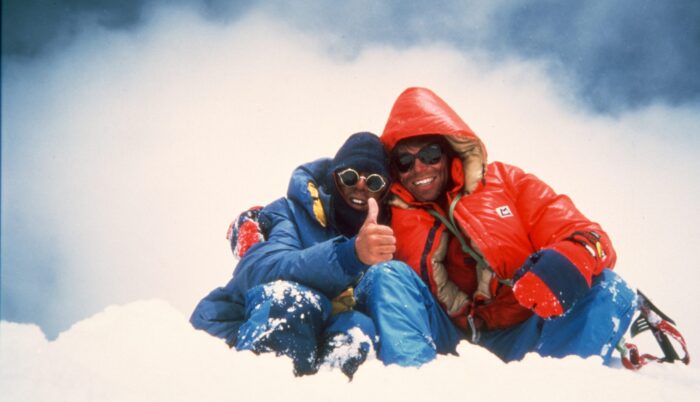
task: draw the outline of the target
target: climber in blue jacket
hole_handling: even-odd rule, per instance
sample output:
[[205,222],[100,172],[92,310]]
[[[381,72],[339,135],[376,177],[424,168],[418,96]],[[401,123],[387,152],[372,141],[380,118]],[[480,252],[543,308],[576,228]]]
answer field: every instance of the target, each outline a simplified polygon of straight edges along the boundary
[[[240,223],[254,225],[262,241],[247,245],[230,281],[225,287],[215,289],[198,304],[191,317],[193,326],[225,340],[229,346],[258,353],[273,352],[291,357],[296,375],[313,374],[323,364],[341,368],[351,379],[357,367],[375,352],[384,363],[411,366],[419,365],[434,358],[436,352],[453,352],[458,339],[456,331],[422,282],[405,264],[391,260],[396,247],[393,232],[386,224],[389,220],[388,209],[383,208],[390,181],[388,158],[377,136],[366,132],[351,135],[332,159],[324,158],[298,167],[292,175],[286,198],[280,198],[259,211],[253,210],[241,215]],[[439,325],[421,330],[414,323],[426,319],[425,310]],[[435,342],[440,325],[444,325],[450,342]],[[422,308],[405,309],[419,302]],[[381,350],[380,336],[387,346]]]

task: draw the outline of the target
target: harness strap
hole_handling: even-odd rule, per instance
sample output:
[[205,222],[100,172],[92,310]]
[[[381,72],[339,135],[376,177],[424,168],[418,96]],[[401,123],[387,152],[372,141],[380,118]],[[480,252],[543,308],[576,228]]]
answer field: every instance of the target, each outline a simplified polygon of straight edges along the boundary
[[463,251],[468,253],[479,265],[486,265],[482,256],[477,253],[470,247],[461,233],[456,227],[453,214],[454,208],[461,197],[459,194],[452,202],[449,209],[450,220],[443,216],[437,211],[433,209],[427,209],[430,214],[440,220],[448,229],[453,235],[455,235],[459,242]]
[[451,203],[448,210],[449,216],[449,220],[437,211],[431,208],[427,208],[427,211],[434,217],[440,220],[446,227],[458,240],[462,250],[470,255],[477,263],[477,265],[492,272],[499,282],[507,286],[513,286],[512,280],[500,278],[480,254],[470,247],[464,236],[457,228],[454,216],[454,210],[458,202],[462,198],[462,194],[458,194]]

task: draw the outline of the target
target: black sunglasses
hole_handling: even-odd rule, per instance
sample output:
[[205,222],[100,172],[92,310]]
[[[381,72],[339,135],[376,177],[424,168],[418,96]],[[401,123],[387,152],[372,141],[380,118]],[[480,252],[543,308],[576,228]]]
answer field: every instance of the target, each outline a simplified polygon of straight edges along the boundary
[[433,165],[438,163],[441,159],[443,155],[443,151],[441,145],[436,143],[432,144],[429,144],[420,149],[416,154],[404,153],[399,154],[394,159],[394,163],[399,172],[403,173],[407,172],[413,168],[417,157],[421,162],[427,165]]
[[381,175],[374,173],[367,176],[361,176],[356,170],[349,168],[337,173],[337,175],[340,181],[344,186],[353,187],[357,185],[362,177],[364,178],[367,187],[370,192],[380,192],[386,185],[386,180]]

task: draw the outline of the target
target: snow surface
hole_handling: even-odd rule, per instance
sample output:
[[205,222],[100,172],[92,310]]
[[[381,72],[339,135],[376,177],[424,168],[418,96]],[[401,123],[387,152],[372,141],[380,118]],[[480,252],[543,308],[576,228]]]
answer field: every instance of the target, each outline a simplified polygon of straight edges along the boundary
[[529,355],[521,362],[505,364],[485,350],[463,342],[458,349],[460,356],[439,356],[437,360],[418,369],[384,365],[376,359],[369,360],[359,369],[351,383],[338,369],[326,368],[314,376],[293,377],[291,361],[285,357],[230,350],[223,342],[191,327],[186,316],[163,300],[146,300],[107,308],[102,312],[77,323],[49,343],[37,326],[3,321],[0,325],[0,386],[3,402],[56,401],[190,401],[227,400],[306,401],[462,401],[466,400],[539,401],[696,401],[700,395],[700,374],[695,367],[679,365],[650,365],[637,372],[602,366],[599,358],[580,359],[576,357],[553,359]]

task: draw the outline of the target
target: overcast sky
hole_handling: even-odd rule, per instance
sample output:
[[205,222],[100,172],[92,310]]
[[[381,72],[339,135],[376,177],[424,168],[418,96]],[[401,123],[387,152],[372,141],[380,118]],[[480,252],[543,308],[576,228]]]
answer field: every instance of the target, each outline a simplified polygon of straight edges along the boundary
[[283,196],[290,173],[296,165],[323,156],[331,156],[349,133],[368,130],[380,134],[394,98],[407,86],[429,86],[447,101],[485,141],[491,158],[517,164],[570,195],[582,210],[609,230],[620,255],[619,272],[639,284],[658,280],[659,266],[668,274],[668,306],[683,307],[678,289],[700,277],[690,266],[698,240],[698,152],[700,148],[700,2],[610,1],[562,2],[541,1],[343,2],[286,2],[170,1],[26,1],[2,1],[2,320],[38,323],[50,337],[110,304],[160,297],[187,313],[207,291],[226,282],[234,265],[223,236],[229,221],[242,209]]
[[[700,74],[696,73],[700,60],[700,4],[695,1],[615,0],[594,0],[582,2],[557,2],[542,0],[449,1],[421,2],[360,0],[343,2],[319,1],[292,2],[273,0],[263,2],[215,0],[173,0],[167,3],[187,6],[213,23],[223,25],[233,24],[254,12],[261,12],[281,20],[310,35],[332,36],[327,51],[334,56],[352,58],[367,47],[381,45],[402,48],[423,44],[446,43],[465,55],[481,51],[490,62],[500,63],[513,57],[544,61],[555,82],[572,87],[578,102],[598,112],[615,113],[660,102],[676,105],[700,102]],[[50,52],[60,52],[72,43],[85,28],[97,25],[111,31],[131,31],[150,23],[154,6],[162,3],[149,0],[54,0],[3,1],[2,55],[30,60]]]

